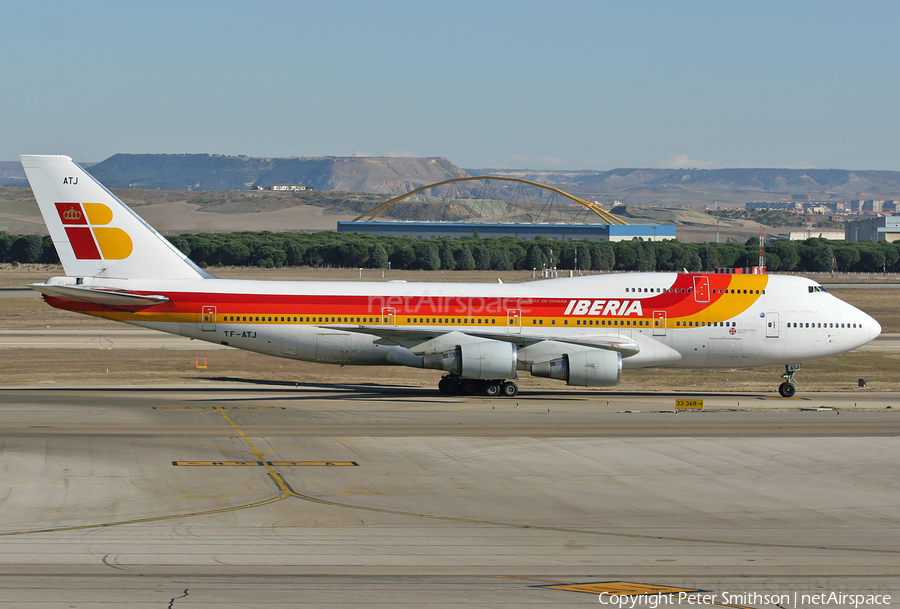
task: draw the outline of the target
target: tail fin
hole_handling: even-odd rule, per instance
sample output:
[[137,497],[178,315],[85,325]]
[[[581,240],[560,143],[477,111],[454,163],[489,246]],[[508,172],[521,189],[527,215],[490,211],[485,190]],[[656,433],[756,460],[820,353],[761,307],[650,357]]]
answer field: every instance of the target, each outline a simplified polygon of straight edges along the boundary
[[68,276],[140,279],[181,279],[210,277],[109,191],[67,156],[20,155],[22,163],[60,259]]

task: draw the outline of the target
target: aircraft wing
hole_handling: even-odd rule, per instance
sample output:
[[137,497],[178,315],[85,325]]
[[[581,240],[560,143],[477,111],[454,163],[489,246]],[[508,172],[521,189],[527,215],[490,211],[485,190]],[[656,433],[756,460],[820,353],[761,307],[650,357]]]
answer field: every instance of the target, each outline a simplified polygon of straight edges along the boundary
[[81,302],[132,310],[160,304],[169,301],[167,297],[160,295],[147,295],[133,293],[121,290],[103,289],[80,286],[70,286],[50,285],[38,283],[28,286],[47,296],[69,301]]
[[[533,344],[546,341],[551,341],[594,348],[616,351],[627,357],[635,355],[640,351],[639,345],[631,338],[616,336],[583,336],[575,338],[552,336],[542,336],[523,334],[505,334],[473,331],[469,330],[459,331],[460,333],[475,337],[506,342]],[[356,326],[338,326],[321,326],[333,330],[346,331],[374,335],[399,345],[407,347],[413,346],[451,332],[450,330],[431,330],[362,325]]]

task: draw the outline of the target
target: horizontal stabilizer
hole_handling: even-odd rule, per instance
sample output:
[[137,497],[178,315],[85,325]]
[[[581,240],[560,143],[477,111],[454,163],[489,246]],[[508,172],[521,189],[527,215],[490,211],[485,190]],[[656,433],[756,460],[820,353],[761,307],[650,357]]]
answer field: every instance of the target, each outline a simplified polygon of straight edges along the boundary
[[37,283],[29,286],[47,296],[69,301],[81,302],[120,308],[134,309],[143,308],[167,302],[168,298],[161,295],[151,295],[137,294],[125,291],[109,289],[104,289],[80,286],[67,286],[43,284]]

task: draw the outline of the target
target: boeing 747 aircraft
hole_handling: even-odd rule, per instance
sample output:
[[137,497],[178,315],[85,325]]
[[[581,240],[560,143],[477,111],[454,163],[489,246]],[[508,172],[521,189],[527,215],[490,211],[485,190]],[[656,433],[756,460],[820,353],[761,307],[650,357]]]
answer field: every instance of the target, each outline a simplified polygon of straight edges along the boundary
[[779,393],[786,398],[795,394],[794,374],[803,363],[843,353],[864,345],[879,335],[881,327],[872,317],[829,294],[823,287],[808,279],[774,275],[679,273],[628,273],[545,280],[516,284],[225,280],[215,277],[195,264],[67,156],[22,155],[21,160],[66,274],[32,286],[54,307],[265,354],[304,361],[359,365],[397,365],[446,371],[437,386],[441,392],[514,396],[519,390],[514,381],[520,372],[560,380],[577,387],[608,387],[617,385],[625,368],[731,368],[785,365]]

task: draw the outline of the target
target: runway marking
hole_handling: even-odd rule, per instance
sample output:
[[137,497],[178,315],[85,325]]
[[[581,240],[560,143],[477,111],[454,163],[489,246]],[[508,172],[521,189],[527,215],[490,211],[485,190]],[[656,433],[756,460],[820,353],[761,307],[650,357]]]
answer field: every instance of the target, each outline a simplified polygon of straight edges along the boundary
[[286,407],[268,406],[164,406],[160,407],[153,407],[154,410],[286,410]]
[[217,411],[222,415],[250,448],[255,456],[266,464],[264,465],[280,490],[282,499],[293,492],[291,488],[278,472],[274,470],[272,466],[265,462],[262,455],[240,428],[236,425],[226,413],[223,407],[217,407]]
[[266,505],[286,499],[289,495],[280,495],[276,497],[248,504],[195,512],[143,518],[113,522],[45,528],[20,531],[0,532],[0,537],[52,532],[59,532],[94,529],[153,522],[224,513]]
[[359,466],[358,462],[350,461],[251,461],[172,461],[173,466],[263,466],[265,465],[274,466]]
[[610,595],[642,596],[656,594],[664,594],[669,595],[681,592],[688,593],[696,593],[701,591],[697,589],[681,588],[666,586],[662,586],[622,581],[614,581],[612,582],[604,582],[573,584],[556,584],[539,586],[544,588],[586,593],[599,594],[604,592]]
[[704,591],[697,589],[671,587],[620,581],[610,582],[587,583],[581,584],[559,584],[536,586],[542,588],[594,594],[598,595],[605,593],[610,596],[639,596],[664,595],[679,600],[685,598],[679,595],[686,594],[695,601],[687,603],[693,605],[715,605],[740,609],[753,609],[744,606],[704,600],[699,596],[695,596],[703,593]]
[[259,461],[221,461],[217,462],[209,461],[204,462],[202,461],[172,461],[172,466],[261,466],[264,464]]

